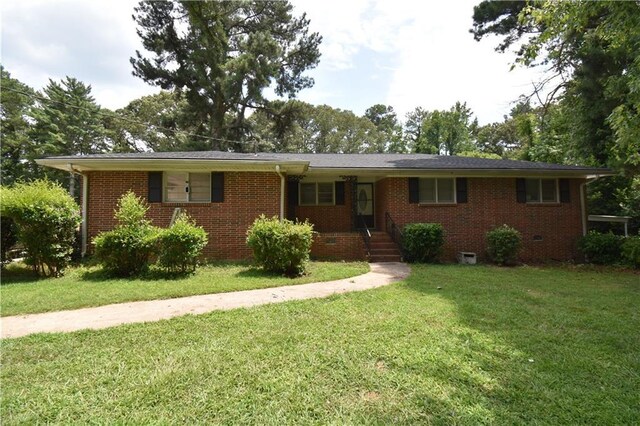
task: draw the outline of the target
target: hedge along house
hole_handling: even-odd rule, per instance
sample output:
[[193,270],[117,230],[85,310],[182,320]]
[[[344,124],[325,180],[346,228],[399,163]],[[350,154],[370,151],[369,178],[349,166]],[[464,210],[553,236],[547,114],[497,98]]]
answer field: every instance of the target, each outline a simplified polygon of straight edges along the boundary
[[318,233],[311,250],[315,258],[399,260],[398,232],[406,223],[427,222],[443,224],[446,234],[444,259],[453,259],[458,251],[476,252],[481,259],[486,250],[485,235],[488,230],[506,223],[522,232],[524,246],[521,255],[522,260],[568,260],[576,257],[576,240],[586,232],[585,186],[590,180],[610,174],[610,170],[532,162],[418,154],[284,154],[266,153],[250,154],[206,151],[197,152],[136,153],[54,157],[37,160],[38,164],[81,174],[83,178],[82,204],[83,220],[83,253],[90,249],[88,244],[98,233],[115,227],[114,212],[118,199],[129,190],[146,199],[150,206],[149,215],[156,226],[168,226],[176,208],[184,210],[209,233],[209,244],[205,251],[207,257],[215,259],[241,259],[250,257],[251,253],[245,242],[246,230],[259,215],[311,221]]

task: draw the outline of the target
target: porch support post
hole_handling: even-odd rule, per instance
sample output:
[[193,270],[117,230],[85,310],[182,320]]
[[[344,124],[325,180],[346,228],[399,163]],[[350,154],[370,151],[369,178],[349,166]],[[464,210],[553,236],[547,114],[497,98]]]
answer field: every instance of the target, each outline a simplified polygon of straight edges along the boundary
[[282,174],[281,169],[279,165],[276,165],[276,169],[275,167],[276,172],[279,176],[281,181],[280,190],[280,221],[282,222],[285,218],[285,176]]
[[296,208],[299,204],[298,195],[298,184],[304,177],[304,175],[287,175],[288,188],[287,193],[287,212],[286,217],[290,220],[297,220],[296,213]]
[[357,176],[350,175],[348,176],[339,176],[344,180],[350,185],[351,201],[351,230],[355,232],[358,228],[357,219],[357,180],[358,182]]

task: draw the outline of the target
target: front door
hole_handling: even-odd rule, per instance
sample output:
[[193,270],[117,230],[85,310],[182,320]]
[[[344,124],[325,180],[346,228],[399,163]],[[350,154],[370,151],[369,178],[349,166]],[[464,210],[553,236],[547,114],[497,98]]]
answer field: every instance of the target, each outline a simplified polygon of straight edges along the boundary
[[369,229],[374,228],[374,210],[373,187],[373,183],[357,183],[357,190],[356,198],[357,208],[357,213],[358,219],[357,228],[363,228],[363,221]]

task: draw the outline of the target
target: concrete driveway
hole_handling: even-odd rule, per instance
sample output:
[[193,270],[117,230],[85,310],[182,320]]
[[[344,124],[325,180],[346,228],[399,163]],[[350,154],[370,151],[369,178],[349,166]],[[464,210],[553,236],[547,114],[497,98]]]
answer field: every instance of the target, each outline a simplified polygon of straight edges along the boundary
[[217,310],[227,310],[295,300],[326,297],[330,295],[370,289],[390,284],[405,278],[410,274],[410,267],[403,263],[370,263],[370,272],[359,276],[333,281],[270,288],[167,299],[114,304],[82,309],[37,314],[21,315],[0,318],[1,324],[1,338],[19,337],[35,333],[52,332],[68,332],[86,329],[101,329],[124,324],[156,321],[189,314],[201,314]]

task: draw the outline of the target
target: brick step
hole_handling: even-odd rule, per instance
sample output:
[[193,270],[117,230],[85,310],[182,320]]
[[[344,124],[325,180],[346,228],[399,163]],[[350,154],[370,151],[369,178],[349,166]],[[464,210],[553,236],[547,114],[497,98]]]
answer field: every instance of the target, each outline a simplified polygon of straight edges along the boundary
[[369,262],[376,262],[374,263],[383,262],[401,262],[401,256],[399,255],[374,255],[372,254],[369,259]]
[[397,248],[396,244],[392,242],[385,242],[371,241],[370,245],[372,249],[377,248],[383,249],[390,248]]
[[372,256],[377,255],[400,255],[400,251],[396,248],[376,249],[371,248],[370,253]]
[[369,240],[373,243],[378,243],[376,242],[385,243],[393,243],[393,239],[392,241],[390,237],[375,237],[371,236],[373,237]]

